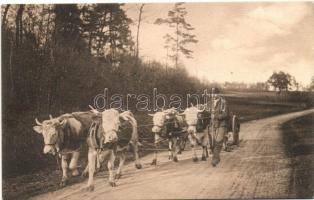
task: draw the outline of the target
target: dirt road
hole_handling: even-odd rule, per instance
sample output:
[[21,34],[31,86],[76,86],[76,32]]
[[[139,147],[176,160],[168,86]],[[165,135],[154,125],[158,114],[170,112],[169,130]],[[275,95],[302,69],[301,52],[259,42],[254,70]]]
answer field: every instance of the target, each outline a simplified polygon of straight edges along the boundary
[[285,155],[284,146],[280,129],[281,124],[291,119],[314,112],[314,109],[310,110],[292,113],[249,122],[242,125],[240,138],[241,142],[240,147],[235,149],[231,153],[222,152],[222,161],[216,168],[212,167],[209,162],[200,161],[196,163],[192,162],[191,155],[191,151],[185,151],[179,158],[179,162],[175,163],[168,161],[166,152],[159,154],[159,161],[156,167],[150,165],[152,156],[147,156],[142,159],[144,166],[140,171],[134,168],[133,163],[125,167],[124,174],[122,178],[117,182],[117,187],[113,188],[108,185],[107,178],[107,174],[103,176],[98,176],[95,181],[95,192],[85,192],[86,182],[76,184],[54,192],[34,197],[33,199],[160,199],[169,198],[173,199],[182,198],[187,198],[191,199],[198,198],[296,198],[295,194],[289,188],[289,180],[291,173],[291,160]]

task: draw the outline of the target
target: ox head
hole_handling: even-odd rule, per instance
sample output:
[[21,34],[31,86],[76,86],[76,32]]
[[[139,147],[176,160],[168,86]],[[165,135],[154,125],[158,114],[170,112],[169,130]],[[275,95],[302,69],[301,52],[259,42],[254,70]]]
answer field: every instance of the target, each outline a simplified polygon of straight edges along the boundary
[[44,120],[41,124],[37,119],[36,117],[35,121],[37,125],[33,127],[33,130],[40,134],[42,134],[44,139],[44,143],[45,145],[43,150],[44,154],[50,153],[54,155],[55,155],[55,153],[59,151],[59,148],[57,143],[60,138],[60,130],[64,128],[66,123],[66,119],[58,118],[52,118],[50,115],[50,120]]
[[183,115],[185,116],[185,120],[188,126],[188,132],[191,133],[196,133],[196,127],[198,119],[202,118],[202,114],[205,110],[207,108],[203,105],[198,105],[196,106],[192,105],[191,107],[187,108],[186,109],[184,112],[179,114],[179,115]]
[[154,114],[150,114],[148,115],[153,117],[153,125],[152,132],[155,133],[159,133],[165,125],[166,122],[171,120],[174,119],[177,113],[177,111],[173,108],[171,108],[166,110],[158,112],[157,112]]
[[107,143],[116,142],[118,139],[118,137],[117,133],[119,129],[120,123],[120,118],[119,120],[120,115],[118,111],[114,109],[110,109],[108,110],[104,110],[106,111],[102,112],[102,124],[103,130],[104,142]]

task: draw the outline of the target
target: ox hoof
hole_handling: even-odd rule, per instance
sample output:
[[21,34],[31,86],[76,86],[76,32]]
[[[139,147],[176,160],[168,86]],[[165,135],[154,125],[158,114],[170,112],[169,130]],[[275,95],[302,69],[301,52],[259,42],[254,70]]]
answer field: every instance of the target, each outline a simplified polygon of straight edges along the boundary
[[115,179],[119,179],[123,176],[120,174],[116,174],[115,177]]
[[86,178],[88,176],[88,172],[84,172],[86,171],[82,172],[81,176],[82,178]]
[[85,189],[89,192],[93,192],[95,188],[94,185],[91,185],[89,186]]
[[220,161],[220,158],[214,158],[211,163],[213,167],[216,167]]
[[231,148],[230,147],[226,147],[225,149],[224,147],[224,151],[229,152],[231,152]]
[[152,165],[157,165],[157,161],[158,160],[154,159],[151,164]]
[[198,162],[198,158],[196,157],[194,157],[193,160],[193,162]]
[[110,180],[109,185],[112,187],[116,187],[116,183],[111,181]]
[[72,176],[74,177],[79,176],[79,171],[76,169],[72,171]]
[[67,180],[62,180],[60,184],[60,186],[61,188],[66,186],[67,184]]
[[206,161],[207,160],[205,156],[202,156],[201,160],[204,161]]
[[174,162],[178,162],[178,158],[175,156],[173,159]]
[[182,154],[182,150],[181,150],[177,152],[179,153],[177,154]]
[[135,166],[137,169],[141,169],[142,167],[143,166],[139,163],[137,164],[135,164]]

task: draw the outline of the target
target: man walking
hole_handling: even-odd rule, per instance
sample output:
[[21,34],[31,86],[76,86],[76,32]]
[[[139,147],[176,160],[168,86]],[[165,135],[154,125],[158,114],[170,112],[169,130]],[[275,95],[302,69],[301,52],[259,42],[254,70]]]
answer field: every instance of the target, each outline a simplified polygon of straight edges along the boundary
[[212,139],[213,144],[212,149],[213,147],[212,165],[215,167],[220,161],[220,153],[223,145],[224,137],[226,136],[227,132],[228,121],[229,115],[229,111],[226,100],[221,96],[220,97],[218,88],[212,88],[212,92],[210,109],[211,113],[211,128],[210,132]]

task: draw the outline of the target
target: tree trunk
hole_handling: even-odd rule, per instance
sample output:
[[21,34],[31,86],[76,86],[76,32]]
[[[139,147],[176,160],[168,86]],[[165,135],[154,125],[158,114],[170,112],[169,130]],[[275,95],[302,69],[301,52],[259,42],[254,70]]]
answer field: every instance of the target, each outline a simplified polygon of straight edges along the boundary
[[11,4],[7,4],[7,5],[4,12],[2,20],[2,30],[4,30],[6,23],[6,19],[7,15],[10,5]]
[[17,10],[16,23],[16,45],[18,48],[20,44],[22,39],[22,34],[23,28],[22,21],[22,17],[24,9],[24,5],[22,5],[24,4],[20,5],[18,11]]
[[10,44],[10,52],[9,63],[10,79],[11,85],[11,89],[10,94],[12,95],[11,97],[13,96],[14,92],[15,85],[14,84],[13,69],[12,63],[13,51],[13,41],[11,41]]
[[139,56],[139,33],[140,29],[141,21],[142,16],[143,8],[145,4],[141,4],[141,7],[140,8],[138,21],[137,32],[136,47],[136,61],[138,64]]
[[179,67],[178,66],[178,62],[179,50],[179,26],[178,17],[177,15],[176,22],[176,49],[175,64],[175,68]]

